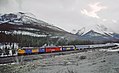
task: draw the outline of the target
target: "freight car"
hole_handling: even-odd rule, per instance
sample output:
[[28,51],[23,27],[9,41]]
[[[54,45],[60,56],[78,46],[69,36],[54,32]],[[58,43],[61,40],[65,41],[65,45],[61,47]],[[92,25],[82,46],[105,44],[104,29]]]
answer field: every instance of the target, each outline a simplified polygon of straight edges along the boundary
[[57,46],[53,47],[46,47],[45,50],[46,48],[46,53],[57,52],[63,51],[62,50],[62,48],[58,46],[56,47]]
[[76,47],[74,45],[70,45],[68,46],[62,46],[62,51],[71,51],[76,50]]

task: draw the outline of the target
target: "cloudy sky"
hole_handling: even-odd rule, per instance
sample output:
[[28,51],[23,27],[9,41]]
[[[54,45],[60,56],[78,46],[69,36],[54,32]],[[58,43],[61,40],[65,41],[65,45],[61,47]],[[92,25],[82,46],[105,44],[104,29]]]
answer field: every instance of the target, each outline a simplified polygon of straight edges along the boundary
[[0,13],[3,14],[3,13],[16,12],[22,11],[26,13],[31,13],[35,15],[34,17],[39,18],[37,19],[43,20],[49,23],[62,28],[67,31],[75,33],[75,32],[84,27],[88,27],[86,28],[91,29],[95,28],[95,25],[103,25],[109,28],[110,28],[111,31],[119,32],[119,4],[119,0],[0,0]]

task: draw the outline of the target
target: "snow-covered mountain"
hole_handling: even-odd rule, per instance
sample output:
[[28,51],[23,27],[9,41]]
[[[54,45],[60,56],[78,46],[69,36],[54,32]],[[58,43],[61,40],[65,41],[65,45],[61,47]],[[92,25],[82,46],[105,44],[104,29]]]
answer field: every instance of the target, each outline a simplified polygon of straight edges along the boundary
[[114,32],[115,34],[115,32],[103,25],[97,24],[96,25],[88,26],[86,26],[84,27],[79,30],[78,31],[76,34],[81,35],[83,35],[92,30],[101,34],[111,36]]
[[117,33],[116,33],[109,28],[105,27],[107,26],[101,25],[96,25],[92,27],[87,26],[89,27],[83,27],[82,29],[78,30],[79,31],[75,34],[79,36],[79,39],[86,40],[97,41],[101,42],[99,41],[114,41],[119,40],[119,34]]
[[0,18],[0,31],[4,31],[8,34],[11,33],[11,30],[13,34],[20,34],[34,36],[40,37],[41,36],[46,36],[46,34],[53,33],[59,33],[57,32],[62,33],[67,33],[66,31],[55,26],[49,24],[45,22],[32,17],[24,13],[20,12],[15,14],[14,13],[6,14],[1,15]]
[[[2,40],[2,42],[4,41],[8,41],[10,42],[9,38],[14,41],[14,37],[15,35],[16,39],[20,41],[19,38],[23,40],[23,41],[21,41],[22,44],[24,40],[24,42],[27,42],[26,44],[29,45],[29,44],[27,44],[28,42],[34,42],[33,43],[36,41],[38,43],[40,43],[42,41],[44,44],[46,40],[47,42],[47,38],[51,38],[52,41],[54,37],[56,38],[63,39],[61,38],[65,39],[64,38],[68,40],[73,40],[78,38],[77,36],[66,31],[58,27],[54,26],[53,25],[48,23],[41,20],[39,20],[33,17],[33,16],[26,13],[19,12],[17,13],[1,14],[0,17],[0,38],[4,38],[2,39],[0,39],[0,43]],[[44,39],[43,41],[42,39],[43,37]],[[32,39],[35,39],[35,41],[34,40]],[[41,39],[39,39],[40,37]],[[10,36],[7,36],[8,35]]]

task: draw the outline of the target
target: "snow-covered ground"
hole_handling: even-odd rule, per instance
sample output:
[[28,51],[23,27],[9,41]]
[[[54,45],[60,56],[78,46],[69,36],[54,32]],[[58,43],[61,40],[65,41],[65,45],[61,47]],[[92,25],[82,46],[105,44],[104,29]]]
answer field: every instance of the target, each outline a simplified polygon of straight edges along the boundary
[[28,62],[24,64],[25,63],[20,64],[8,65],[0,66],[0,73],[119,73],[119,56],[118,52],[111,52],[95,50],[96,51],[92,51],[76,53],[65,55],[54,56],[50,57],[46,56],[45,59],[33,60],[35,61]]

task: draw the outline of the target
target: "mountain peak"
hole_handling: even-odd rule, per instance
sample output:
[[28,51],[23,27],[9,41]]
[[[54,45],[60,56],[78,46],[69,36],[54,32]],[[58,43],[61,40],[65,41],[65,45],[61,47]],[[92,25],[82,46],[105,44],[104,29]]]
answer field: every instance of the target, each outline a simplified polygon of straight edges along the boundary
[[12,13],[8,13],[10,14],[4,14],[0,16],[0,24],[5,23],[10,23],[18,25],[20,25],[24,22],[22,22],[22,17],[20,15]]
[[89,32],[91,33],[95,32],[92,28]]
[[99,33],[91,29],[91,30],[81,36],[90,36],[92,37],[97,36],[101,36],[103,35]]
[[[77,32],[76,35],[78,35],[81,40],[89,40],[97,42],[98,41],[99,42],[101,42],[104,41],[102,42],[107,41],[113,41],[111,40],[115,41],[119,39],[119,34],[116,33],[112,31],[110,31],[110,28],[108,28],[103,25],[94,25],[94,26],[90,28],[91,27],[84,27]],[[88,28],[89,28],[89,29],[88,30]]]
[[99,33],[103,35],[110,36],[114,33],[116,33],[114,31],[107,27],[103,25],[99,24],[94,24],[96,25],[89,25],[84,27],[79,30],[78,31],[76,34],[81,36],[85,34],[90,31],[91,32],[95,32]]

